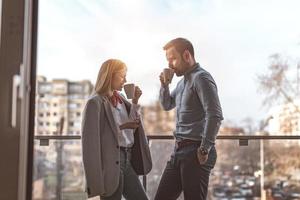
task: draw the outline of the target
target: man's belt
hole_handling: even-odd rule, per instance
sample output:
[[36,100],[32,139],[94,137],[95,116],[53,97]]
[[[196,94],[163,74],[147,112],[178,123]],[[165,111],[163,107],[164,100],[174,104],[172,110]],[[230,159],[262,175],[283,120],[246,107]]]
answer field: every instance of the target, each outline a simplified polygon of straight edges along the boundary
[[197,141],[186,139],[182,139],[184,140],[176,140],[175,145],[176,150],[182,149],[183,148],[187,146],[196,145],[201,145],[201,141]]

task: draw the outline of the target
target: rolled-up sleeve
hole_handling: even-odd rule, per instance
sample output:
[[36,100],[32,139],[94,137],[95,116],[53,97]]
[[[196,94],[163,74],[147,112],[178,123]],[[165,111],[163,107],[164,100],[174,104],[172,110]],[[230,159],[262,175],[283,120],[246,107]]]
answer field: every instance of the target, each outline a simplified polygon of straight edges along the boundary
[[208,152],[215,143],[216,137],[218,133],[221,123],[223,119],[222,111],[219,99],[216,85],[212,78],[208,75],[198,75],[195,80],[195,87],[199,98],[203,107],[205,115],[205,124],[203,136],[201,146],[208,150]]
[[175,100],[176,96],[176,89],[173,90],[171,94],[170,95],[169,87],[167,86],[165,87],[161,87],[160,90],[159,99],[162,106],[165,111],[168,111],[174,108],[175,108],[176,104]]

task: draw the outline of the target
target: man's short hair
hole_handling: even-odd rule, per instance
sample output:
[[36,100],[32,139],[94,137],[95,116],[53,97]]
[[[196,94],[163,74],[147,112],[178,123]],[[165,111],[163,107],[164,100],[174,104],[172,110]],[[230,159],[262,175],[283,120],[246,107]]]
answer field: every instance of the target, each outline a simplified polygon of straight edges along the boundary
[[185,50],[188,50],[194,59],[194,49],[192,43],[188,40],[184,38],[177,38],[175,39],[174,39],[168,42],[163,48],[165,50],[166,50],[172,47],[176,47],[175,48],[180,54],[181,56]]

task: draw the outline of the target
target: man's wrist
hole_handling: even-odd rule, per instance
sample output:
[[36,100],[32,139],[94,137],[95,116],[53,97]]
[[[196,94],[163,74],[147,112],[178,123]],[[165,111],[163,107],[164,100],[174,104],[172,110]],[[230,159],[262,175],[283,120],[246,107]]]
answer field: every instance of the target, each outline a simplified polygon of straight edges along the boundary
[[208,153],[209,153],[207,149],[202,146],[198,148],[198,152],[199,151],[201,155],[208,155]]
[[164,88],[168,88],[169,84],[170,83],[164,83],[166,84],[161,83],[161,87]]

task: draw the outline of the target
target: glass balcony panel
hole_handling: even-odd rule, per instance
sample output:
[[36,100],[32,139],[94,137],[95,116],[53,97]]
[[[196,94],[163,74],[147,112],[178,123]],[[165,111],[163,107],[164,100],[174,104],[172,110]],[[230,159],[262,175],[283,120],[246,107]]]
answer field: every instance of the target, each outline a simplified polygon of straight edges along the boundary
[[[265,199],[296,199],[300,199],[300,150],[300,141],[296,140],[253,140],[249,141],[248,146],[239,146],[238,140],[217,140],[216,144],[218,153],[217,163],[211,173],[208,196],[208,199],[216,200],[227,199]],[[77,140],[50,140],[49,146],[40,146],[39,140],[35,141],[34,183],[33,200],[46,199],[72,199],[79,200],[87,198],[84,190],[84,177],[82,163],[81,146],[81,142],[78,138]],[[174,147],[174,142],[170,139],[154,139],[149,142],[152,155],[153,163],[153,168],[146,178],[147,193],[150,199],[153,199],[166,163],[169,159]],[[261,183],[263,183],[263,190],[261,190]],[[183,194],[179,199],[183,200]]]
[[49,140],[49,146],[40,146],[40,141],[35,139],[34,150],[34,166],[33,173],[34,171],[33,182],[33,200],[55,200],[59,199],[70,200],[82,200],[87,198],[84,189],[84,180],[82,163],[81,144],[80,140]]

